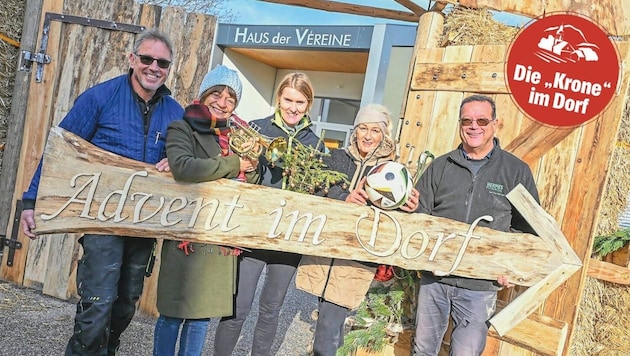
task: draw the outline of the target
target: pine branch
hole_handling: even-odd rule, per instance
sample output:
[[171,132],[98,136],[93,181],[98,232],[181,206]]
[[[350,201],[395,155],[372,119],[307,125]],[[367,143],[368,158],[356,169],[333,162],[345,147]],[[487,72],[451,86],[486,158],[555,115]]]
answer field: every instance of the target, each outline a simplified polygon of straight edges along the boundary
[[624,246],[630,242],[630,228],[624,228],[613,233],[609,235],[604,235],[595,237],[593,248],[593,253],[603,257],[604,256],[611,253],[616,251]]
[[309,194],[314,194],[322,190],[325,196],[332,185],[341,184],[348,185],[347,175],[343,173],[329,169],[323,162],[323,157],[329,155],[320,151],[310,146],[306,146],[296,141],[295,145],[282,156],[284,170],[283,175],[287,181],[287,189],[292,191]]

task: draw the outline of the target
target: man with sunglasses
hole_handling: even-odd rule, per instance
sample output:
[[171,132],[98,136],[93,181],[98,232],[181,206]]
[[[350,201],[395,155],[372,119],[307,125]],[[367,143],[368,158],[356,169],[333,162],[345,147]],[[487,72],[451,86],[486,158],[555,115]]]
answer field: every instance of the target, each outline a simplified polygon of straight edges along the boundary
[[[421,177],[416,187],[420,193],[418,212],[469,223],[484,215],[492,215],[493,221],[481,221],[479,225],[506,232],[515,231],[534,233],[532,229],[504,196],[519,184],[523,185],[538,202],[538,194],[530,168],[520,159],[501,149],[496,134],[498,127],[495,102],[489,97],[481,95],[471,95],[461,102],[459,114],[459,132],[462,143],[454,150],[434,160]],[[501,288],[514,286],[503,276],[497,276],[496,280],[471,279],[454,275],[439,276],[427,271],[422,271],[417,307],[414,355],[438,355],[450,318],[453,324],[450,340],[450,355],[480,355],[485,347],[489,320],[495,310],[497,293]]]
[[[130,69],[128,73],[96,85],[79,95],[71,109],[58,125],[101,148],[122,156],[152,164],[160,171],[169,169],[165,154],[165,135],[169,123],[182,117],[183,109],[170,95],[170,91],[164,84],[170,71],[173,54],[173,48],[167,36],[155,30],[145,30],[136,39],[132,52],[128,57]],[[77,290],[80,297],[76,310],[74,332],[67,345],[65,355],[115,355],[120,342],[120,336],[130,323],[135,312],[137,302],[142,292],[147,266],[156,240],[147,238],[136,238],[103,234],[85,234],[79,241],[83,248],[83,256],[77,267]],[[22,231],[30,238],[35,239],[34,210],[41,170],[41,162],[32,180],[28,191],[23,194],[24,208],[21,218]]]

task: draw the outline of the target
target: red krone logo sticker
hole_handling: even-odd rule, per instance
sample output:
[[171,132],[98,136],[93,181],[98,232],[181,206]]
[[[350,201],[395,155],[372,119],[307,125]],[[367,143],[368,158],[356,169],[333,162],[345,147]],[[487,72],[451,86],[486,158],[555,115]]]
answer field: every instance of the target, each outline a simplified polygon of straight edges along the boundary
[[508,87],[516,104],[522,111],[533,119],[548,125],[568,127],[580,125],[595,117],[607,107],[616,91],[620,72],[618,54],[615,46],[600,27],[589,19],[575,14],[553,13],[530,23],[517,34],[508,51],[506,65],[506,78]]

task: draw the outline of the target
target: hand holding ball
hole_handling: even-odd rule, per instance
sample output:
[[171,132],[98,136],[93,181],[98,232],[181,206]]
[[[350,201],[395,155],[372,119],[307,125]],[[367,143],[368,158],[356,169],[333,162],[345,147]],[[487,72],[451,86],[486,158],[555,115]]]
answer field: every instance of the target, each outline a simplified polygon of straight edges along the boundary
[[367,176],[364,188],[372,204],[382,209],[387,210],[396,209],[405,204],[411,193],[413,188],[413,184],[411,174],[405,166],[397,162],[389,161],[380,163],[372,168]]

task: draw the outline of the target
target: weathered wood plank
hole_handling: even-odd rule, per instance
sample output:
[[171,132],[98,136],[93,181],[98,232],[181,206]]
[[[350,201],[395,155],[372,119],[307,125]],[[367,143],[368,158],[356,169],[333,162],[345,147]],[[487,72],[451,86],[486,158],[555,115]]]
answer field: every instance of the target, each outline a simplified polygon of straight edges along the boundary
[[[16,196],[14,191],[20,165],[20,154],[22,147],[22,138],[24,134],[28,100],[27,93],[31,83],[30,79],[32,74],[26,71],[15,71],[15,77],[9,117],[11,118],[7,123],[5,140],[6,144],[3,151],[2,162],[4,169],[0,175],[0,192],[4,192],[0,196],[0,234],[10,238],[11,236],[13,215],[16,207],[16,200],[21,199],[21,192]],[[43,0],[33,0],[25,3],[24,19],[30,19],[23,22],[20,43],[20,50],[35,51],[39,32],[39,22],[32,20],[41,18]],[[3,254],[5,262],[9,253],[7,248]],[[0,271],[0,277],[6,272]]]
[[[506,355],[513,355],[520,351],[530,355],[533,352],[540,355],[547,355],[552,356],[561,355],[567,338],[568,324],[540,314],[533,313],[503,336],[498,335],[492,328],[489,332],[489,339],[494,339],[503,341],[500,352]],[[499,302],[497,306],[497,310],[501,310],[506,306],[505,302]],[[507,349],[506,343],[514,346]],[[487,347],[483,354],[489,351]]]
[[[630,69],[624,66],[619,95],[615,96],[608,108],[594,120],[583,126],[584,131],[580,139],[580,144],[575,161],[575,168],[570,181],[571,186],[566,210],[562,225],[562,230],[576,253],[583,260],[590,258],[595,228],[601,207],[601,199],[609,167],[610,160],[616,139],[621,117],[628,92],[628,85],[630,78]],[[573,329],[583,291],[583,285],[586,274],[584,270],[569,279],[559,291],[552,293],[545,304],[544,314],[557,319],[569,322],[569,344],[572,337]],[[628,62],[630,58],[630,53],[627,42],[616,42],[622,62]]]
[[216,17],[192,13],[185,13],[183,9],[169,7],[163,11],[160,29],[169,34],[173,43],[177,45],[172,73],[166,83],[173,93],[175,97],[183,106],[196,98],[200,84],[209,69],[216,25]]
[[483,93],[509,93],[504,76],[504,62],[470,62],[468,63],[417,63],[412,82],[412,90],[428,90],[461,91]]
[[143,292],[139,301],[139,311],[145,315],[154,317],[158,317],[159,313],[157,309],[157,285],[161,261],[161,251],[163,243],[163,239],[158,239],[155,252],[155,263],[151,274],[152,275],[145,279]]
[[77,252],[80,246],[77,242],[79,235],[66,233],[62,234],[55,234],[44,239],[49,241],[49,254],[46,262],[46,269],[51,272],[45,275],[42,293],[62,299],[69,299],[72,295],[72,287],[75,283],[75,279],[71,278],[76,267],[78,260]]
[[[453,92],[438,91],[435,96],[435,100],[431,117],[435,119],[431,124],[429,133],[426,143],[426,149],[433,153],[436,157],[450,151],[460,143],[458,129],[459,107],[464,95],[463,91]],[[445,48],[444,55],[442,59],[443,62],[469,62],[472,55],[473,46],[452,46]]]
[[[566,202],[569,194],[570,185],[565,182],[564,178],[572,175],[577,151],[582,129],[576,129],[556,145],[550,148],[541,158],[540,170],[536,176],[536,180],[541,202],[545,209],[558,223],[562,224],[562,219],[567,206]],[[561,176],[557,172],[564,172]]]
[[531,165],[542,157],[547,152],[573,132],[577,128],[563,128],[549,127],[537,122],[532,121],[504,148],[519,157],[527,163]]
[[630,285],[630,269],[626,267],[619,266],[615,264],[591,258],[588,263],[588,269],[587,273],[588,277],[596,278],[602,280],[619,284]]
[[[417,162],[418,158],[425,148],[431,122],[438,119],[431,115],[433,108],[435,97],[435,91],[419,91],[409,90],[399,137],[398,136],[400,162],[406,163],[414,173],[417,169]],[[437,62],[443,57],[443,49],[437,48],[439,44],[439,35],[442,31],[444,23],[443,17],[435,13],[427,13],[421,17],[417,33],[414,63],[418,61],[428,61]],[[411,74],[413,77],[413,70]]]
[[[500,275],[506,275],[517,284],[531,285],[558,268],[559,255],[547,249],[544,241],[535,236],[519,233],[504,233],[480,227],[474,228],[474,235],[481,238],[465,238],[471,228],[468,224],[422,214],[410,214],[394,211],[384,212],[367,207],[354,207],[350,210],[345,202],[226,180],[195,184],[177,183],[167,174],[157,172],[149,165],[126,159],[98,149],[69,133],[55,127],[48,141],[36,214],[38,233],[69,231],[82,232],[104,232],[138,237],[152,236],[241,246],[248,248],[279,249],[298,253],[391,264],[414,270],[441,271],[474,278],[493,279]],[[437,239],[444,232],[450,238],[439,243]],[[70,186],[70,179],[75,176],[77,187]],[[119,193],[125,197],[118,202]],[[201,204],[210,205],[205,210]],[[66,164],[57,164],[62,159]]]
[[326,0],[327,1],[319,0],[258,0],[260,1],[303,7],[320,10],[366,16],[413,22],[418,22],[420,16],[414,13],[362,5]]
[[[46,138],[46,134],[40,134],[41,128],[50,126],[51,120],[52,103],[55,95],[53,87],[44,83],[54,83],[59,71],[57,65],[57,60],[47,65],[43,75],[43,82],[35,83],[35,76],[31,74],[27,103],[38,103],[27,107],[22,140],[22,148],[19,161],[20,163],[17,167],[16,181],[13,190],[13,196],[21,199],[23,193],[29,186],[30,180],[36,169],[43,150]],[[13,265],[9,267],[4,264],[0,267],[0,279],[13,282],[19,285],[23,284],[27,256],[32,249],[36,251],[42,248],[37,245],[43,243],[37,240],[32,243],[30,239],[26,237],[20,232],[18,240],[22,242],[23,248],[15,252]],[[60,40],[60,25],[52,25],[48,34],[48,48],[46,53],[57,59],[59,54],[56,46]],[[40,23],[43,23],[44,17],[47,12],[60,13],[63,6],[63,0],[44,1],[42,5]],[[12,231],[13,224],[11,219],[6,231]],[[38,43],[42,42],[40,37]],[[41,44],[38,44],[37,51]]]

